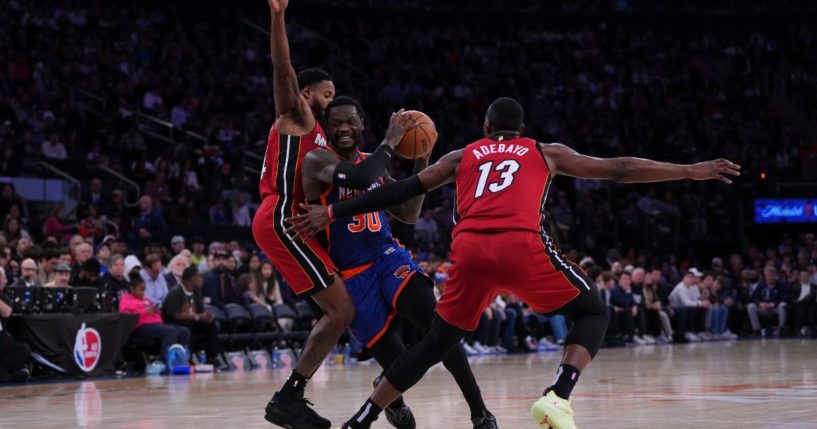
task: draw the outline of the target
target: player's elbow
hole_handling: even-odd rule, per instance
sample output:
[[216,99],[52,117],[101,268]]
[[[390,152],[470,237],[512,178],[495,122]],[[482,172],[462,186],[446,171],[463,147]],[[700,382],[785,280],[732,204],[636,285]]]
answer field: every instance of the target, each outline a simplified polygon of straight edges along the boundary
[[610,169],[610,179],[617,182],[624,183],[629,183],[634,172],[635,168],[634,164],[626,159],[617,159],[613,164]]

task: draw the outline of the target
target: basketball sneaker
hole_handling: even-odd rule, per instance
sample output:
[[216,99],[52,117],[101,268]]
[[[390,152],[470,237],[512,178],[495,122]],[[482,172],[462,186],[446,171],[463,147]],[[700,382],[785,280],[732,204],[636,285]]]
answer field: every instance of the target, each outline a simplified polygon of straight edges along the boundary
[[289,429],[329,429],[331,426],[331,422],[317,414],[309,405],[313,405],[307,398],[296,398],[289,400],[281,400],[277,391],[265,408],[265,419],[271,423]]
[[484,416],[480,417],[472,418],[473,429],[498,429],[498,427],[496,419],[490,412],[486,410]]
[[[410,408],[404,403],[404,402],[399,405],[392,404],[384,409],[384,413],[388,422],[396,429],[416,429],[416,421]],[[377,387],[384,376],[380,375],[373,380],[373,388]]]
[[558,397],[552,390],[534,403],[530,411],[532,419],[543,429],[577,429],[574,420],[574,414],[569,401]]

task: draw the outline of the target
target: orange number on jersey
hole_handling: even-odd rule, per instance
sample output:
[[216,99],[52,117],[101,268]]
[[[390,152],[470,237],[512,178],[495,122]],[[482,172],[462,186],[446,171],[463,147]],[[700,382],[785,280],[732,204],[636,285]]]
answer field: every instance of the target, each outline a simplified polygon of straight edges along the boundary
[[382,229],[382,225],[380,221],[378,213],[369,213],[367,214],[361,214],[353,216],[353,223],[348,224],[348,230],[353,233],[359,233],[367,229],[373,232],[377,232]]

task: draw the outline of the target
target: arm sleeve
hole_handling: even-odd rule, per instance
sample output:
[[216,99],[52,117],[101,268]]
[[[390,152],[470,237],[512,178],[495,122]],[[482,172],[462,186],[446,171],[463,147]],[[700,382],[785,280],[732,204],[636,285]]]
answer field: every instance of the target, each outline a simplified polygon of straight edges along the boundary
[[375,151],[364,160],[357,165],[347,161],[342,161],[336,165],[333,175],[333,183],[338,186],[355,189],[367,189],[376,179],[382,175],[392,157],[394,152],[392,148],[382,143]]
[[417,176],[413,176],[407,179],[389,183],[355,198],[337,203],[332,205],[332,213],[335,218],[344,217],[383,210],[407,200],[420,195],[426,193],[427,191]]

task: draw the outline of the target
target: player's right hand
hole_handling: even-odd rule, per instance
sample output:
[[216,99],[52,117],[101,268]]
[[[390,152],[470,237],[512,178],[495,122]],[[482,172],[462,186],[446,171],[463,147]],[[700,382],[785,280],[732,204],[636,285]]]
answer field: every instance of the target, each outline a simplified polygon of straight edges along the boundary
[[268,5],[269,3],[270,8],[274,14],[279,14],[283,12],[286,8],[288,4],[289,0],[268,0]]
[[308,241],[318,233],[326,229],[332,222],[332,220],[329,215],[328,207],[320,205],[313,205],[301,204],[301,208],[305,210],[305,213],[284,219],[285,222],[293,225],[284,231],[288,235],[295,233],[304,241]]
[[692,165],[691,170],[691,179],[696,180],[709,180],[713,179],[722,181],[730,185],[733,182],[726,176],[740,176],[741,166],[723,158],[719,159],[697,163]]
[[407,131],[414,125],[410,114],[405,112],[405,108],[400,110],[392,114],[386,134],[383,142],[388,145],[393,149],[398,145]]

